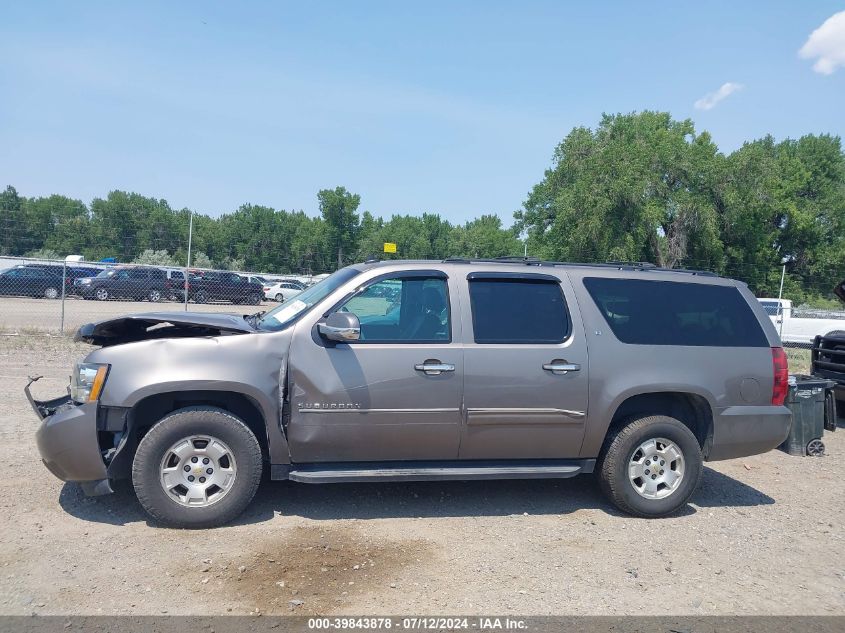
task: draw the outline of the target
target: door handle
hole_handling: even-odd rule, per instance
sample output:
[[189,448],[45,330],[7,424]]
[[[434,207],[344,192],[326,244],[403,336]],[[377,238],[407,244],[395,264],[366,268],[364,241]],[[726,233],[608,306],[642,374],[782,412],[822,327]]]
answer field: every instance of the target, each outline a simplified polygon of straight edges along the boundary
[[579,371],[581,368],[580,364],[568,363],[565,361],[556,359],[549,363],[543,364],[542,367],[545,370],[550,371],[554,374],[559,375],[563,375],[571,371]]
[[455,364],[443,363],[435,359],[428,359],[422,363],[413,365],[416,371],[421,371],[428,375],[438,375],[444,372],[451,372],[455,370]]

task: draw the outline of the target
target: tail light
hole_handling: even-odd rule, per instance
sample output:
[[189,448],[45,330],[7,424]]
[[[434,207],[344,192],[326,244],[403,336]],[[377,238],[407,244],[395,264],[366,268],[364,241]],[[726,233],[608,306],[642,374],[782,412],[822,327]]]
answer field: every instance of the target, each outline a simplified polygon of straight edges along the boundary
[[263,291],[266,292],[270,290],[270,287],[263,287]]
[[783,347],[772,347],[773,380],[772,397],[771,404],[779,406],[783,405],[788,392],[788,361]]

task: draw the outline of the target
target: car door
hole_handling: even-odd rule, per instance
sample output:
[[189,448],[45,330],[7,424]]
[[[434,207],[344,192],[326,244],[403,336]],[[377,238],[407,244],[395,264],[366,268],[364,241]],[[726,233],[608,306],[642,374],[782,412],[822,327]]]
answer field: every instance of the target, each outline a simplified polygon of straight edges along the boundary
[[[439,270],[415,270],[393,273],[371,279],[325,313],[306,318],[297,325],[291,346],[289,366],[290,419],[286,429],[293,462],[330,462],[408,460],[444,460],[457,458],[461,418],[460,406],[463,375],[459,309],[453,283]],[[360,320],[360,340],[343,343],[326,342],[317,333],[318,325],[333,311],[353,312]]]
[[296,286],[292,284],[287,282],[280,283],[280,291],[285,301],[289,300],[301,292],[301,290]]
[[12,295],[16,293],[16,288],[19,288],[21,284],[21,276],[20,269],[10,269],[0,273],[0,294],[5,295]]
[[465,416],[459,451],[460,459],[506,459],[573,458],[578,457],[585,430],[588,390],[588,364],[586,340],[576,301],[567,277],[558,275],[482,271],[469,274],[465,285],[464,369],[464,396]]

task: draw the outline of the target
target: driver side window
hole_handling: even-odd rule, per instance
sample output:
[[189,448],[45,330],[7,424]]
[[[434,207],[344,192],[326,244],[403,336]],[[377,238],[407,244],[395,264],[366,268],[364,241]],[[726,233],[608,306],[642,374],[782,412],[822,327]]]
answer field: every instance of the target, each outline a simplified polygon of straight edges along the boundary
[[451,339],[448,293],[446,280],[441,278],[415,278],[383,279],[367,287],[347,301],[339,310],[354,313],[360,321],[360,341],[372,342],[448,343]]

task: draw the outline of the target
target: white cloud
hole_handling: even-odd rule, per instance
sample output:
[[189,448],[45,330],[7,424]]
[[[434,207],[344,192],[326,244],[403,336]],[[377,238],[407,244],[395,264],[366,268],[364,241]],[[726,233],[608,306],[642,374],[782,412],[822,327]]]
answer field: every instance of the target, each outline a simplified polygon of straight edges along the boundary
[[744,88],[743,84],[732,82],[726,82],[717,90],[707,94],[694,103],[694,108],[701,110],[710,110],[730,95]]
[[805,43],[798,52],[799,56],[804,59],[816,59],[812,69],[816,72],[827,75],[831,74],[840,66],[845,67],[845,10],[831,16],[818,28],[813,31]]

